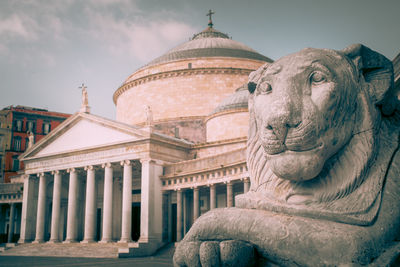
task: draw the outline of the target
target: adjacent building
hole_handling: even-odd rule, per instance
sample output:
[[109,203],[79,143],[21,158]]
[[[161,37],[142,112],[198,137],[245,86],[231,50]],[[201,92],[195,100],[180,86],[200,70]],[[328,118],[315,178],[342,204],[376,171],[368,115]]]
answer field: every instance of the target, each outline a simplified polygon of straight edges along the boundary
[[62,113],[49,111],[45,109],[35,108],[23,106],[9,106],[0,110],[0,243],[16,241],[19,237],[23,188],[20,175],[24,169],[23,162],[20,162],[19,157],[29,146],[29,142],[37,142],[47,135],[70,115]]

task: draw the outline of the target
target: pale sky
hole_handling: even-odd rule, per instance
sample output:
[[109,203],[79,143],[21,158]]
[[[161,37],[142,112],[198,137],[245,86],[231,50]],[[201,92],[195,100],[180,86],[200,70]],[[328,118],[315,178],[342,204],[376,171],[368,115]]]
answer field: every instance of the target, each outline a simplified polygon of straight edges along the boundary
[[289,53],[295,52],[305,47],[330,48],[339,50],[353,43],[362,43],[392,60],[400,51],[400,0],[241,0],[61,0],[0,0],[0,109],[10,105],[24,105],[68,113],[79,111],[81,100],[80,84],[84,83],[88,86],[89,104],[94,114],[115,119],[115,106],[112,100],[113,93],[123,82],[135,70],[179,44],[187,41],[196,33],[206,28],[208,20],[206,14],[210,8],[216,13],[213,17],[214,28],[249,46],[262,54],[275,60]]

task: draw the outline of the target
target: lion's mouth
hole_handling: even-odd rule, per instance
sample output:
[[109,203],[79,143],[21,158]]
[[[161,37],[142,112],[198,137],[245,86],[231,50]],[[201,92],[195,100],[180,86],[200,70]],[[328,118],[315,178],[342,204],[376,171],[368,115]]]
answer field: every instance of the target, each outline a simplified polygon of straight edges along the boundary
[[272,155],[279,154],[286,151],[301,152],[313,150],[317,148],[322,146],[322,142],[318,140],[315,128],[309,124],[307,125],[303,125],[295,129],[289,129],[286,137],[283,141],[278,139],[272,130],[265,130],[261,139],[264,149],[265,153]]

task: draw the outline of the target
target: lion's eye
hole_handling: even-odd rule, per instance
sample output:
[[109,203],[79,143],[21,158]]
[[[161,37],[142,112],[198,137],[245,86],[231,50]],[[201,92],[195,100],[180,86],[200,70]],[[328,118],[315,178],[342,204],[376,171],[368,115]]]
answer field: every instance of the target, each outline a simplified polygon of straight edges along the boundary
[[316,72],[312,73],[312,74],[310,78],[311,83],[318,84],[318,83],[322,83],[326,81],[326,77],[323,73],[319,72]]
[[267,82],[263,82],[258,86],[257,91],[260,94],[266,94],[271,92],[272,90],[272,89],[271,85]]

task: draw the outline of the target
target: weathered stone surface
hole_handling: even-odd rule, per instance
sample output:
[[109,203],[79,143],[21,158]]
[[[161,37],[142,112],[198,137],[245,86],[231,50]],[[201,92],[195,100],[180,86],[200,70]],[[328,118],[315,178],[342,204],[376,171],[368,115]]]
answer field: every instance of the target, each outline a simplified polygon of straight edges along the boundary
[[211,241],[209,242],[203,242],[200,246],[200,251],[199,251],[201,266],[206,267],[219,266],[220,264],[220,246],[219,248],[220,243],[215,241]]
[[[230,267],[247,267],[254,266],[254,247],[251,245],[241,241],[233,240],[224,241],[220,242],[220,258],[223,266]],[[212,265],[215,266],[217,265]]]
[[[341,51],[308,48],[280,59],[272,64],[263,66],[251,74],[249,80],[249,98],[250,126],[247,153],[247,161],[252,186],[248,193],[236,197],[236,208],[212,210],[198,219],[176,249],[175,256],[179,257],[187,243],[232,240],[230,259],[240,254],[243,260],[254,260],[259,265],[299,266],[388,265],[397,261],[400,245],[400,177],[399,133],[400,125],[400,112],[393,88],[393,70],[391,62],[380,54],[361,45],[353,45]],[[235,242],[246,242],[256,249],[255,257],[244,252],[245,248],[240,245],[233,249]],[[224,258],[222,244],[220,250],[220,266],[230,262]],[[210,253],[208,257],[213,258],[216,253]]]

